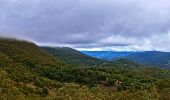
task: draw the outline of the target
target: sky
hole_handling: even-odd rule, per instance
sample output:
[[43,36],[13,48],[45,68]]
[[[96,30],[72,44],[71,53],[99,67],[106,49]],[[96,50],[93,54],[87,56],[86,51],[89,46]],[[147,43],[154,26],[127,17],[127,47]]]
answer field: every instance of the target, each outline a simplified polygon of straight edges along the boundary
[[0,0],[0,36],[27,40],[32,41],[41,46],[52,46],[71,47],[80,50],[100,51],[104,50],[125,51],[149,51],[153,50],[162,51],[170,51],[170,10],[170,0]]

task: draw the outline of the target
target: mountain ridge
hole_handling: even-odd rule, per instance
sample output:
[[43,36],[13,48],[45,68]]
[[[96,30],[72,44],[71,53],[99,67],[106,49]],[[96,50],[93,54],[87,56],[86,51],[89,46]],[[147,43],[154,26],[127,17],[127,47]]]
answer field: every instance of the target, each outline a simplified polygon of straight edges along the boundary
[[92,57],[87,55],[74,49],[67,47],[40,47],[43,49],[54,56],[61,59],[62,60],[66,62],[68,63],[66,64],[73,64],[73,62],[75,66],[97,66],[101,64],[101,63],[108,62],[94,57]]
[[[94,57],[101,58],[99,59],[115,60],[123,58],[130,59],[128,60],[134,61],[139,63],[144,64],[148,66],[153,66],[163,68],[170,69],[170,52],[153,51],[135,52],[121,52],[115,51],[117,52],[113,51],[97,51],[97,54],[96,51],[84,51],[82,52],[88,55],[90,55]],[[100,52],[102,55],[102,52],[104,56],[102,57],[100,56]]]

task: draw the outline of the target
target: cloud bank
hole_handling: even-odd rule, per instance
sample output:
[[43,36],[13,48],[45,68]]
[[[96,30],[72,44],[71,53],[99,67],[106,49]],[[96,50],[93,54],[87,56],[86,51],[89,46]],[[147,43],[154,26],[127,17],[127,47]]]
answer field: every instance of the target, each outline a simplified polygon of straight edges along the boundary
[[170,11],[169,13],[170,5],[170,0],[0,0],[0,36],[7,37],[12,37],[24,39],[36,42],[38,45],[59,46],[69,46],[81,50],[116,50],[120,51],[149,50],[170,51]]

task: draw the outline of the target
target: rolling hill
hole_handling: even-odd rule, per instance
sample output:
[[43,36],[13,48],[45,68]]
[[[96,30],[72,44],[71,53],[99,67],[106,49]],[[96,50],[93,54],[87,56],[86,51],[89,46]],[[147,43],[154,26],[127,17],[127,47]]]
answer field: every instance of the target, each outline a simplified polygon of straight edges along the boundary
[[75,66],[84,66],[88,67],[89,65],[89,67],[94,66],[98,66],[103,63],[107,63],[106,59],[105,61],[100,59],[95,58],[82,53],[83,52],[80,52],[74,49],[67,47],[54,47],[56,48],[48,47],[42,47],[42,49],[43,49],[52,55],[58,58],[68,64]]
[[1,37],[0,42],[0,52],[4,55],[8,57],[13,60],[13,62],[19,63],[23,62],[21,63],[26,63],[30,61],[32,61],[39,65],[57,64],[62,63],[63,62],[58,59],[59,58],[54,57],[42,49],[37,46],[37,45],[33,43],[19,40],[9,39],[2,39]]
[[24,97],[25,95],[34,94],[41,96],[44,96],[48,94],[43,91],[47,91],[47,88],[55,83],[56,82],[51,80],[47,78],[46,78],[43,72],[43,68],[51,67],[55,68],[59,67],[67,67],[67,64],[66,64],[60,60],[55,57],[54,57],[42,49],[40,48],[35,44],[31,42],[23,41],[19,40],[11,39],[0,38],[0,99],[3,100],[17,100],[14,95],[20,95]]

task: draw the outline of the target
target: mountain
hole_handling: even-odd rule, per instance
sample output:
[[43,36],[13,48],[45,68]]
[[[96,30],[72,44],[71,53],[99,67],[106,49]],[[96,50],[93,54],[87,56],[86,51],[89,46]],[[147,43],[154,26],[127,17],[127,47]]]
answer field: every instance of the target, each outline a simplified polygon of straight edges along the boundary
[[67,66],[67,64],[66,64],[60,60],[58,58],[54,57],[42,49],[37,46],[36,44],[29,42],[19,40],[11,39],[7,39],[1,38],[0,41],[0,68],[1,68],[5,71],[7,71],[10,77],[15,81],[23,81],[23,82],[32,80],[36,77],[40,77],[39,73],[35,71],[37,71],[37,69],[49,66],[62,67]]
[[124,52],[110,51],[81,51],[81,52],[90,56],[102,59],[111,60],[115,60],[121,58],[123,58],[132,53],[134,52]]
[[54,68],[67,67],[68,65],[63,62],[55,57],[54,57],[42,49],[40,48],[35,44],[31,42],[23,41],[19,40],[11,39],[0,38],[0,99],[3,100],[16,100],[20,98],[21,97],[15,98],[14,94],[15,95],[19,95],[24,97],[24,95],[35,94],[41,96],[47,95],[48,94],[44,91],[47,91],[48,85],[50,86],[54,84],[55,82],[45,76],[45,74],[43,70],[45,68]]
[[104,63],[108,62],[106,61],[92,57],[85,54],[83,54],[83,53],[71,48],[67,47],[54,47],[56,48],[48,47],[42,47],[42,49],[43,49],[49,53],[63,61],[68,64],[75,66],[98,66],[103,63]]
[[[54,56],[38,46],[32,42],[22,41],[11,39],[0,39],[0,100],[54,100],[52,99],[61,100],[100,100],[104,100],[107,98],[110,100],[134,99],[134,100],[146,98],[149,100],[157,100],[158,98],[164,100],[168,100],[169,98],[170,71],[161,69],[150,68],[146,68],[139,64],[135,62],[126,59],[122,59],[111,62],[109,62],[94,58],[83,54],[73,49],[69,48],[56,48],[60,50],[56,50],[55,48],[47,48],[53,52],[60,55]],[[75,61],[77,63],[74,65]]]
[[170,69],[170,52],[166,52],[154,51],[149,51],[145,52],[141,52],[129,54],[130,55],[126,56],[126,58],[131,60],[134,61],[147,65],[157,66],[158,67],[163,68]]
[[59,58],[54,57],[42,49],[37,46],[37,45],[33,43],[19,40],[9,39],[2,39],[1,37],[0,42],[0,53],[6,56],[12,60],[13,60],[13,62],[26,64],[27,63],[31,62],[31,61],[37,64],[38,65],[42,65],[55,64],[59,64],[63,62],[58,59]]
[[166,52],[154,51],[138,52],[123,52],[107,51],[81,51],[84,53],[88,55],[102,59],[113,60],[124,58],[128,59],[132,61],[133,61],[149,66],[153,66],[157,67],[162,68],[170,69],[170,52]]
[[[71,48],[67,47],[54,47],[56,48],[48,47],[40,47],[43,49],[54,56],[58,58],[69,65],[75,66],[86,67],[90,66],[95,67],[107,67],[118,68],[123,69],[134,70],[138,69],[139,70],[143,68],[145,68],[147,67],[143,65],[133,61],[129,60],[125,58],[120,58],[116,60],[116,58],[114,61],[110,61],[98,59],[87,55],[81,52]],[[126,54],[126,56],[128,52],[124,52],[120,53],[123,57],[123,54]],[[116,52],[113,53],[116,54]]]

